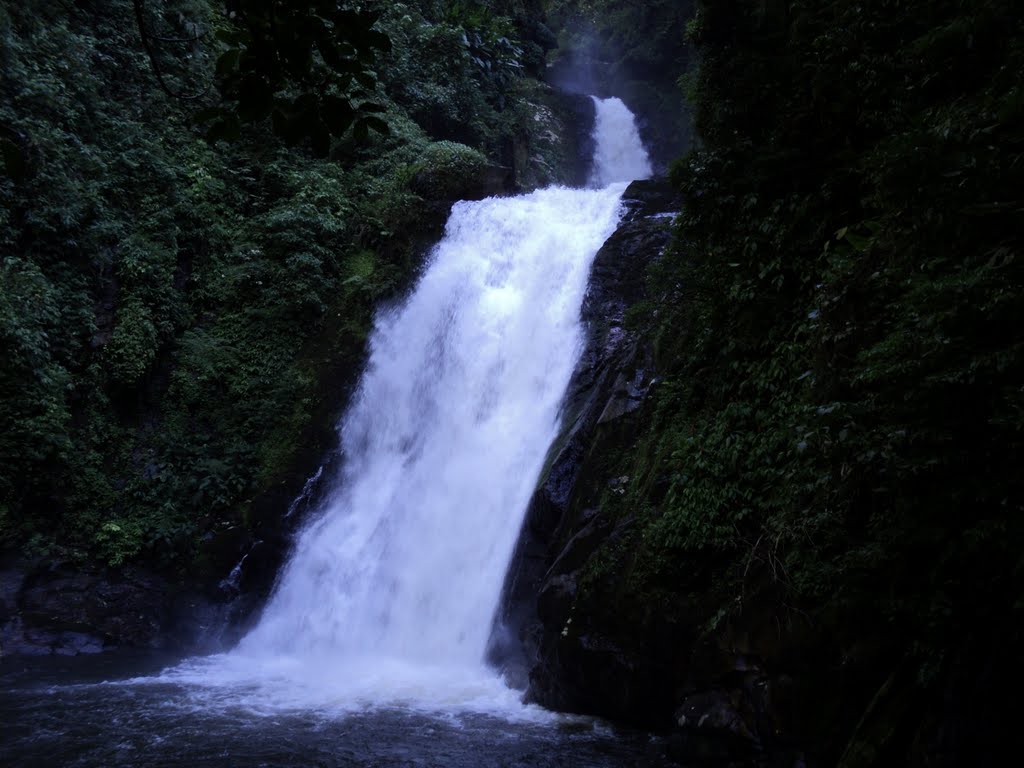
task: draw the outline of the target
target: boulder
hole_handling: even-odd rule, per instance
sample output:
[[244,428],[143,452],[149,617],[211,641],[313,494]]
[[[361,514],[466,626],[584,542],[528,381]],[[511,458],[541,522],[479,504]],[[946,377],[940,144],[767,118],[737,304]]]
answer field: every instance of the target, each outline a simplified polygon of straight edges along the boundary
[[588,461],[610,443],[623,439],[636,425],[631,421],[657,379],[648,342],[626,326],[628,308],[644,299],[646,267],[661,255],[671,236],[671,216],[680,206],[670,185],[663,181],[634,182],[623,195],[625,211],[621,225],[595,257],[581,315],[588,331],[585,349],[567,391],[563,432],[551,450],[551,457],[531,501],[509,573],[491,650],[491,660],[508,668],[529,669],[529,698],[552,708],[595,713],[631,722],[645,722],[661,710],[667,725],[672,703],[662,692],[665,669],[646,663],[643,653],[618,645],[607,632],[591,631],[573,618],[578,580],[587,562],[598,549],[626,533],[630,521],[615,522],[590,509],[576,509],[581,485],[608,480],[596,476]]
[[677,729],[670,743],[670,753],[676,758],[687,764],[698,765],[749,765],[760,750],[760,743],[748,724],[749,716],[741,711],[743,707],[743,694],[736,690],[714,690],[690,694],[675,712]]
[[22,563],[7,564],[0,579],[0,643],[5,654],[54,655],[73,655],[95,653],[114,647],[125,646],[159,648],[167,646],[165,631],[169,618],[168,584],[163,579],[140,569],[127,569],[120,573],[109,573],[99,570],[83,570],[70,563]]

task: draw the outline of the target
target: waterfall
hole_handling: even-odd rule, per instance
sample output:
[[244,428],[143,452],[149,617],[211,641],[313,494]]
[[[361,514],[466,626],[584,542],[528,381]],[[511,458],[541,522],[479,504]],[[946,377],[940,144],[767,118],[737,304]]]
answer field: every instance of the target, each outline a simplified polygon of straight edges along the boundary
[[594,166],[590,178],[590,186],[601,187],[619,182],[650,178],[653,173],[652,166],[637,129],[634,116],[622,101],[616,98],[602,100],[594,97],[596,109]]
[[485,695],[470,682],[498,678],[483,662],[503,583],[528,502],[559,424],[559,406],[584,343],[579,313],[593,256],[619,224],[621,195],[630,180],[651,172],[631,114],[618,99],[597,101],[595,189],[550,188],[517,197],[457,203],[416,288],[402,306],[380,312],[371,340],[368,366],[340,430],[344,463],[335,493],[302,532],[261,619],[231,656],[251,675],[275,672],[317,688],[345,679],[335,696],[371,701],[427,698],[437,701]]
[[296,654],[377,653],[438,664],[483,659],[497,601],[525,510],[547,450],[557,432],[559,406],[580,350],[579,312],[591,259],[616,226],[621,185],[600,190],[549,189],[521,197],[457,204],[423,278],[404,307],[378,316],[367,369],[340,435],[346,461],[338,495],[302,535],[260,625],[244,640],[244,648]]

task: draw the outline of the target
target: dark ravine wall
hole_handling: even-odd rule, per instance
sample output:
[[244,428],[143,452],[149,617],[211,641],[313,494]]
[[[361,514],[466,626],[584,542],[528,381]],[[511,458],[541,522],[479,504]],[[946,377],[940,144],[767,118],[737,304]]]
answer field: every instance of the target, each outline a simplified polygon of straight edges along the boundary
[[[625,213],[621,225],[595,257],[581,315],[587,329],[587,344],[567,392],[564,414],[565,429],[551,450],[546,468],[533,495],[507,579],[502,611],[497,622],[492,659],[505,668],[512,682],[530,688],[531,698],[555,709],[595,712],[624,721],[643,722],[648,719],[634,710],[639,698],[621,699],[622,708],[611,710],[576,678],[579,674],[593,681],[622,673],[629,662],[597,653],[589,670],[558,667],[557,639],[567,623],[581,569],[598,544],[616,536],[614,525],[595,508],[585,503],[587,486],[618,481],[599,474],[608,448],[628,440],[635,426],[635,415],[656,380],[648,341],[629,329],[627,318],[630,308],[644,300],[646,267],[660,256],[670,237],[672,216],[678,211],[679,201],[665,180],[634,182],[623,195]],[[643,704],[657,709],[656,701]],[[642,687],[642,683],[621,682]]]
[[[786,605],[785,590],[766,573],[751,577],[747,594],[735,599],[723,594],[711,577],[722,561],[697,559],[682,566],[668,598],[637,590],[631,582],[644,545],[636,539],[645,510],[615,504],[635,478],[620,475],[621,457],[642,448],[640,438],[651,430],[659,381],[655,338],[630,321],[631,313],[659,301],[667,286],[651,285],[649,274],[673,241],[673,221],[683,201],[665,180],[633,183],[624,195],[626,211],[622,224],[596,256],[583,309],[588,342],[567,394],[565,429],[554,446],[531,501],[508,577],[492,643],[491,659],[531,700],[554,710],[591,714],[667,734],[668,755],[684,766],[820,765],[825,743],[842,742],[842,766],[884,765],[908,747],[904,730],[926,709],[940,726],[942,741],[917,745],[917,750],[957,754],[959,738],[998,740],[1006,716],[995,701],[1015,690],[1012,660],[1001,650],[964,649],[964,673],[947,681],[940,706],[916,685],[911,664],[870,643],[837,649],[823,621]],[[647,491],[655,501],[665,492],[654,487]],[[992,654],[982,665],[971,654]]]
[[898,4],[705,2],[690,37],[701,50],[702,70],[693,92],[702,145],[670,174],[684,201],[665,257],[650,263],[645,297],[627,315],[656,362],[656,380],[635,412],[560,453],[540,489],[522,551],[522,578],[541,594],[539,603],[509,610],[523,632],[532,696],[552,706],[611,716],[669,732],[673,755],[684,765],[937,766],[1000,765],[999,751],[1014,751],[1017,709],[1000,705],[1021,688],[1021,551],[1021,336],[1022,266],[1019,219],[1024,124],[1019,77],[1024,35],[1012,2],[916,2]]
[[547,0],[551,25],[557,29],[560,47],[550,55],[546,77],[549,82],[567,91],[622,99],[637,117],[638,127],[658,172],[663,174],[671,163],[691,149],[696,143],[692,108],[685,95],[681,77],[695,75],[697,67],[696,51],[686,36],[686,30],[696,11],[695,0],[656,0],[646,3],[622,3],[605,0],[583,3],[572,0]]
[[582,48],[572,48],[559,52],[559,58],[548,68],[547,79],[557,87],[573,93],[596,95],[603,98],[614,97],[621,98],[637,117],[637,126],[657,172],[664,174],[672,162],[687,152],[694,145],[695,139],[692,129],[692,114],[681,89],[672,82],[660,82],[656,79],[650,80],[630,70],[628,62],[609,61],[594,43]]

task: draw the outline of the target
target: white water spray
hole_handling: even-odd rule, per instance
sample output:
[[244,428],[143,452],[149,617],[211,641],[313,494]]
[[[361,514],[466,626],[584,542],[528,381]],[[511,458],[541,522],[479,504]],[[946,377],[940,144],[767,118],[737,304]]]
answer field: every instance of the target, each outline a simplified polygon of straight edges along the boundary
[[582,347],[579,314],[592,259],[620,221],[620,197],[629,180],[650,176],[650,167],[631,115],[620,100],[597,101],[595,190],[552,188],[519,197],[457,203],[421,281],[403,306],[378,316],[367,370],[340,433],[345,460],[337,494],[303,532],[260,623],[228,658],[226,668],[264,684],[269,676],[287,681],[287,691],[275,686],[273,697],[320,706],[327,701],[352,705],[417,702],[439,707],[506,708],[516,698],[485,665],[484,656],[510,558],[546,452],[557,434],[560,404]]
[[620,187],[596,191],[549,189],[523,197],[457,204],[427,272],[405,306],[378,318],[368,368],[341,433],[346,459],[340,494],[302,536],[261,624],[244,640],[243,649],[300,654],[378,654],[439,664],[482,661],[497,600],[526,505],[558,425],[558,408],[580,350],[579,316],[590,260],[616,226]]
[[595,135],[596,141],[594,164],[590,179],[591,186],[602,187],[619,182],[650,178],[653,173],[652,166],[637,129],[635,117],[621,100],[616,98],[601,100],[595,97],[596,115]]

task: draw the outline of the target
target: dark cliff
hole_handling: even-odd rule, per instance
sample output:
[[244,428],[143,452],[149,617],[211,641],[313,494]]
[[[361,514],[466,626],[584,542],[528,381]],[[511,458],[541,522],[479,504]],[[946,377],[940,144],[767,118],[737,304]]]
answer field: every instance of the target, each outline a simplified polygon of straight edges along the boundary
[[543,574],[531,577],[541,598],[524,621],[533,697],[554,706],[597,713],[668,730],[676,757],[688,763],[871,766],[997,764],[1013,733],[1013,710],[997,703],[1019,689],[1022,676],[1012,657],[1021,635],[1021,413],[1018,388],[1022,373],[1020,215],[1022,113],[1018,77],[1024,34],[1010,1],[789,4],[703,0],[687,34],[700,58],[700,73],[687,82],[700,144],[669,174],[683,201],[663,257],[636,257],[647,272],[643,297],[627,315],[657,371],[639,409],[584,439],[566,470],[555,460],[531,517],[537,535],[549,531],[548,546],[529,549]]
[[[629,720],[630,701],[620,711],[605,711],[588,688],[588,671],[559,666],[557,644],[567,623],[584,565],[598,547],[616,535],[614,523],[594,506],[594,492],[606,485],[613,489],[620,480],[603,475],[607,457],[615,448],[629,442],[636,428],[636,416],[656,378],[649,341],[629,327],[629,310],[646,299],[646,269],[665,250],[679,202],[670,186],[662,180],[632,183],[623,196],[625,212],[621,225],[595,257],[581,315],[587,329],[587,343],[565,398],[563,432],[550,451],[546,469],[531,500],[506,584],[503,610],[497,624],[492,655],[517,684],[526,685],[529,678],[532,698],[552,708],[595,712]],[[613,664],[590,679],[626,672]],[[599,657],[590,672],[596,672],[606,660]]]

